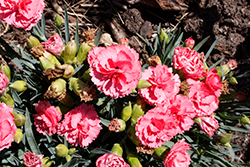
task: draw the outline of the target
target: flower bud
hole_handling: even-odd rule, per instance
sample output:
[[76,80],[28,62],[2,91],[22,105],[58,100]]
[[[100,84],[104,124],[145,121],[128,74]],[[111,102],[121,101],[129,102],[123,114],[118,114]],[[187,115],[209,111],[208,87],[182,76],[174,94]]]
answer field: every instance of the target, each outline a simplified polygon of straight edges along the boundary
[[189,38],[185,40],[184,45],[184,47],[189,47],[191,50],[194,46],[195,42],[193,38],[189,37]]
[[154,149],[154,154],[161,158],[163,160],[164,160],[169,152],[169,151],[166,147],[162,146],[159,147]]
[[126,45],[129,46],[129,42],[127,38],[122,38],[117,42],[122,45]]
[[222,77],[222,76],[226,76],[230,71],[236,68],[237,68],[237,64],[235,60],[230,60],[228,63],[221,66],[217,67],[216,68],[218,75]]
[[68,155],[65,157],[67,162],[71,161],[71,159],[72,159],[70,155]]
[[169,42],[168,36],[166,32],[162,29],[161,29],[159,37],[160,41],[163,42],[165,38],[165,43],[168,44]]
[[31,48],[35,46],[41,46],[42,48],[42,46],[39,40],[35,37],[31,35],[30,36],[29,35],[27,39],[26,37],[27,44],[29,48]]
[[86,71],[85,72],[82,77],[82,78],[89,82],[90,80],[91,82],[91,78],[89,69]]
[[143,105],[138,102],[133,105],[133,106],[131,118],[131,126],[135,126],[136,122],[137,124],[137,119],[141,116],[145,114],[143,113],[145,113],[143,109]]
[[8,77],[9,81],[11,81],[11,73],[10,69],[8,65],[3,63],[3,64],[0,65],[0,71],[4,72],[7,77]]
[[18,113],[19,114],[15,113],[14,114],[15,122],[16,126],[20,126],[24,125],[25,121],[26,121],[26,117],[22,114]]
[[230,83],[230,84],[234,85],[238,84],[237,79],[235,77],[231,77],[229,81]]
[[69,88],[70,86],[75,93],[76,94],[79,96],[81,91],[86,85],[83,81],[78,78],[70,78],[69,83]]
[[75,59],[75,57],[77,50],[77,46],[74,40],[69,41],[66,45],[63,53],[63,56],[64,62],[68,64],[72,64],[74,59]]
[[40,64],[44,71],[45,70],[51,68],[53,68],[54,70],[55,66],[56,65],[61,66],[60,62],[58,60],[55,56],[50,53],[46,51],[45,50],[43,56],[39,57]]
[[125,130],[126,126],[126,124],[124,120],[120,119],[113,118],[108,126],[108,128],[110,131],[117,132],[121,132]]
[[223,133],[221,138],[219,139],[220,143],[224,144],[224,145],[228,146],[228,144],[231,145],[229,143],[232,136],[232,134],[227,133]]
[[51,161],[53,160],[49,161],[49,158],[43,158],[42,161],[42,167],[50,167],[52,165],[53,161]]
[[112,153],[118,155],[122,157],[123,153],[123,150],[120,144],[116,143],[115,143],[112,148],[111,151]]
[[76,64],[79,65],[81,64],[86,60],[88,52],[92,49],[91,48],[87,43],[83,42],[80,46],[76,57]]
[[18,144],[22,141],[23,137],[23,135],[22,130],[18,128],[16,131],[16,132],[14,136],[14,141]]
[[64,69],[63,77],[65,78],[69,78],[73,76],[75,71],[73,66],[68,64],[64,64],[59,67],[62,69]]
[[152,86],[152,84],[151,84],[147,81],[143,80],[139,80],[137,87],[137,89],[141,89],[146,88]]
[[60,15],[57,14],[55,18],[55,23],[56,27],[60,28],[62,24],[62,17],[61,19]]
[[14,101],[10,94],[8,93],[6,93],[4,97],[4,95],[0,95],[0,102],[4,102],[6,105],[10,105],[13,109],[14,105]]
[[127,105],[122,109],[121,117],[124,121],[128,121],[130,119],[132,112],[132,108],[130,100]]
[[136,136],[135,133],[135,127],[133,127],[131,126],[128,130],[127,132],[128,136],[133,143],[137,146],[141,143],[140,142]]
[[58,78],[60,79],[57,79],[53,82],[52,83],[49,87],[49,90],[53,90],[51,89],[55,90],[56,96],[60,96],[64,91],[64,90],[66,87],[66,81],[64,79]]
[[76,148],[70,148],[68,152],[69,156],[70,155],[76,152]]
[[11,88],[18,92],[23,92],[27,89],[27,85],[25,81],[21,80],[18,80],[16,81],[10,85]]
[[55,147],[56,155],[60,157],[66,157],[64,156],[68,155],[68,148],[63,144],[59,144]]
[[134,154],[130,153],[127,154],[127,159],[131,167],[142,167],[142,166],[139,160]]
[[241,123],[246,124],[250,124],[250,119],[246,116],[242,116],[240,120]]

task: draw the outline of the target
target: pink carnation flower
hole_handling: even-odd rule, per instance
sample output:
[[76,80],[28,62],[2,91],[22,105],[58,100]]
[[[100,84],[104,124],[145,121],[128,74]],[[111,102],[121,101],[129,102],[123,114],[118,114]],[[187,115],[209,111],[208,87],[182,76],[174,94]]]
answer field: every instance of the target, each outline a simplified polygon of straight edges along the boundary
[[124,45],[112,45],[106,48],[102,47],[96,47],[89,52],[88,59],[90,74],[92,76],[91,80],[97,87],[100,91],[104,92],[104,94],[113,98],[123,97],[131,93],[131,89],[135,89],[138,83],[140,75],[141,69],[141,64],[139,60],[139,54],[128,46]]
[[0,3],[0,19],[5,22],[9,24],[13,25],[19,28],[23,28],[25,30],[29,30],[37,24],[37,23],[41,18],[41,13],[43,12],[44,8],[45,5],[43,0],[1,0]]
[[64,116],[64,120],[59,124],[58,129],[58,134],[63,135],[64,135],[69,143],[76,146],[80,145],[82,147],[88,146],[94,139],[96,139],[100,132],[101,128],[100,122],[101,122],[93,106],[82,103],[81,105],[71,110],[66,114]]
[[215,95],[218,97],[221,95],[221,90],[220,90],[222,86],[221,79],[219,75],[218,76],[217,71],[215,68],[211,68],[213,69],[210,69],[208,74],[205,80],[205,83],[213,90],[214,90]]
[[205,68],[200,59],[199,53],[192,49],[185,47],[176,47],[174,51],[173,62],[173,64],[174,68],[178,69],[184,72],[185,73],[185,77],[188,78],[196,79],[197,80],[206,76]]
[[174,136],[178,133],[175,129],[176,125],[177,126],[175,121],[172,120],[174,120],[173,116],[164,112],[166,110],[162,107],[158,106],[150,110],[143,116],[139,117],[135,128],[137,137],[141,143],[143,145],[147,146],[151,148],[157,148],[161,146],[165,141],[168,141]]
[[189,99],[194,103],[195,109],[197,115],[196,116],[200,117],[210,115],[212,115],[214,111],[218,108],[219,101],[217,96],[216,96],[214,92],[207,84],[200,81],[195,81],[191,79],[189,79],[187,80],[190,85],[189,86]]
[[41,43],[44,48],[44,50],[45,50],[55,55],[56,56],[60,56],[64,46],[63,42],[61,38],[57,32],[56,34],[55,34],[49,38],[46,42],[41,42]]
[[4,103],[0,102],[0,137],[0,151],[1,151],[6,148],[9,148],[14,140],[13,138],[16,132],[17,128],[15,124],[14,115],[12,113],[13,109],[8,105],[7,105]]
[[172,72],[172,68],[169,68],[165,65],[160,65],[160,64],[155,67],[150,67],[143,72],[142,75],[141,79],[144,80],[148,81],[152,86],[143,89],[139,89],[139,95],[144,98],[146,102],[152,105],[157,105],[155,106],[162,104],[164,101],[172,99],[179,92],[180,80],[178,75],[176,73],[175,76]]
[[195,40],[193,38],[189,37],[189,38],[185,40],[184,45],[186,47],[190,47],[188,48],[192,49],[195,43]]
[[193,119],[196,115],[194,105],[188,98],[188,97],[180,95],[178,95],[172,100],[170,100],[170,104],[166,104],[165,107],[167,108],[166,110],[166,114],[170,114],[173,118],[172,122],[173,121],[175,121],[177,126],[172,129],[176,129],[176,133],[182,134],[185,131],[189,130],[194,123]]
[[182,140],[178,141],[171,149],[164,161],[164,167],[187,167],[191,164],[191,160],[190,155],[186,151],[190,149],[190,145],[188,143],[187,144],[183,138]]
[[45,131],[50,135],[52,135],[56,133],[58,124],[62,117],[58,107],[51,106],[50,102],[48,101],[37,101],[39,102],[35,105],[35,109],[38,114],[33,114],[34,118],[34,123],[38,132],[44,134],[42,135],[46,135]]
[[96,167],[130,167],[130,165],[126,163],[122,157],[118,155],[109,153],[107,153],[103,155],[97,159],[96,163]]
[[27,167],[42,167],[42,163],[43,155],[36,155],[35,153],[27,152],[23,155],[24,166],[25,165]]
[[200,117],[199,117],[195,119],[198,124],[200,127],[205,133],[211,137],[215,134],[214,133],[219,127],[218,121],[215,119],[213,115],[212,116]]
[[4,72],[0,71],[0,94],[5,95],[5,91],[9,84],[9,80],[7,76],[6,76]]

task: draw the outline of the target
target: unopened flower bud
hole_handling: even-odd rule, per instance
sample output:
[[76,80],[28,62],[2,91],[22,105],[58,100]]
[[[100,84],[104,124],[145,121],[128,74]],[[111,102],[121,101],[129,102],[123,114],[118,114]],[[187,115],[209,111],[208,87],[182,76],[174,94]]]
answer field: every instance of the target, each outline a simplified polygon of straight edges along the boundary
[[56,65],[60,66],[61,65],[57,58],[53,55],[50,53],[46,51],[44,51],[43,56],[39,57],[40,64],[44,71],[45,70],[51,68],[53,68],[54,70],[55,66]]
[[68,64],[72,64],[75,58],[75,57],[77,50],[77,46],[74,40],[72,40],[68,42],[65,47],[63,54],[63,58],[64,62]]
[[27,85],[25,81],[21,80],[18,80],[16,81],[10,85],[11,88],[18,92],[23,92],[27,89]]
[[242,116],[240,120],[241,123],[246,124],[250,124],[250,119],[246,116]]
[[14,101],[10,94],[8,93],[6,93],[4,97],[4,95],[0,95],[0,102],[4,102],[6,105],[10,105],[13,109],[14,105]]
[[120,119],[113,118],[108,126],[108,128],[110,131],[117,132],[121,132],[125,130],[126,126],[126,124],[124,120]]
[[226,76],[230,71],[236,68],[237,68],[237,64],[235,60],[230,60],[228,63],[221,66],[217,67],[216,68],[218,75],[222,77],[222,76]]
[[16,126],[20,126],[24,125],[25,121],[26,121],[26,117],[22,114],[18,113],[19,114],[15,113],[14,115],[15,121]]
[[127,159],[130,165],[130,167],[142,167],[142,166],[139,160],[134,154],[130,153],[127,154]]
[[137,104],[136,102],[133,106],[131,118],[131,126],[135,126],[136,122],[137,124],[137,120],[140,116],[144,115],[145,112],[144,109],[143,110],[145,104],[142,104],[144,103],[140,100],[137,100]]
[[7,77],[8,77],[9,81],[11,81],[11,73],[10,69],[8,65],[3,63],[3,64],[0,65],[0,71],[4,72]]
[[184,45],[184,47],[189,47],[191,50],[194,46],[195,42],[193,38],[189,37],[189,38],[185,40]]
[[91,78],[89,69],[86,71],[85,72],[82,77],[84,79],[87,81],[91,81]]
[[219,139],[220,143],[224,144],[229,143],[232,136],[232,134],[227,133],[223,133],[221,138]]
[[86,60],[88,52],[91,50],[91,45],[90,47],[87,43],[83,42],[80,46],[76,57],[76,64],[79,65],[81,64]]
[[124,121],[128,121],[130,119],[132,112],[132,106],[130,100],[127,105],[122,109],[121,117]]
[[112,148],[111,151],[112,153],[118,155],[122,157],[123,153],[123,150],[120,144],[116,143],[115,143]]
[[31,35],[30,36],[29,35],[27,39],[26,37],[27,44],[29,48],[31,48],[35,46],[41,46],[42,48],[42,46],[39,40],[35,37]]
[[118,42],[119,44],[126,45],[128,46],[129,44],[129,42],[127,38],[121,38]]
[[135,134],[135,127],[131,126],[128,130],[127,132],[128,136],[133,143],[137,146],[141,143],[140,142],[138,139]]
[[146,88],[152,86],[152,84],[151,84],[147,81],[143,80],[139,80],[138,84],[137,85],[137,89],[141,89]]
[[51,91],[52,89],[55,90],[56,95],[59,96],[63,93],[65,88],[66,88],[66,81],[64,79],[58,78],[60,79],[57,79],[53,82],[52,83],[49,88]]
[[165,43],[168,44],[169,42],[168,36],[166,32],[162,29],[161,29],[159,37],[160,41],[163,42],[165,38]]
[[51,161],[48,160],[50,159],[46,157],[42,159],[42,167],[50,167],[53,163],[52,159]]
[[55,147],[56,155],[60,157],[66,157],[64,156],[68,155],[68,148],[63,144],[59,144]]
[[62,17],[61,19],[60,15],[57,14],[55,18],[55,24],[59,29],[61,27],[62,23]]
[[71,161],[71,159],[72,159],[70,155],[68,155],[65,157],[67,162]]
[[65,78],[69,78],[73,76],[75,71],[73,66],[68,64],[64,64],[59,67],[62,69],[64,69],[63,77]]
[[237,79],[235,77],[231,77],[229,81],[230,83],[230,84],[234,85],[238,84]]
[[70,148],[68,152],[69,156],[70,155],[76,152],[76,148]]
[[80,95],[81,90],[87,85],[83,82],[83,81],[78,78],[70,78],[69,83],[69,85],[72,89],[77,95]]
[[14,136],[14,141],[18,144],[22,141],[23,137],[23,135],[22,130],[18,128],[16,131],[16,132]]

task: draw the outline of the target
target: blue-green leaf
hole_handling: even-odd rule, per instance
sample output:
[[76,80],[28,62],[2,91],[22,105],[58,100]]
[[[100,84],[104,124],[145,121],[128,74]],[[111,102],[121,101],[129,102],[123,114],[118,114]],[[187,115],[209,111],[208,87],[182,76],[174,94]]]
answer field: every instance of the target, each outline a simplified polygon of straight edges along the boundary
[[65,16],[65,38],[66,44],[69,42],[70,38],[69,21],[67,11],[67,7],[65,6],[64,14]]

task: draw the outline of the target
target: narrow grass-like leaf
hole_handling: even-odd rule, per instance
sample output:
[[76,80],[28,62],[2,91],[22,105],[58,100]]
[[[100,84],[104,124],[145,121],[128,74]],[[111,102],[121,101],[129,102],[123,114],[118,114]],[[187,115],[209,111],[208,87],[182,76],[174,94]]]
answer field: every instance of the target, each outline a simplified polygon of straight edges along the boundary
[[137,33],[136,34],[140,39],[144,41],[150,50],[150,52],[153,56],[154,50],[152,46],[151,46],[148,40],[143,38],[142,36]]
[[193,49],[198,52],[198,51],[208,39],[210,36],[208,36],[196,45],[195,46]]
[[11,92],[13,100],[20,105],[22,103],[22,99],[20,98],[18,94],[15,90],[11,89]]
[[78,28],[79,30],[78,24],[78,20],[76,20],[76,27],[75,38],[75,42],[77,46],[77,53],[79,49],[79,35]]
[[224,58],[222,58],[219,60],[211,66],[210,65],[209,70],[214,67],[215,67],[221,63]]
[[100,148],[95,148],[92,150],[90,150],[90,153],[96,154],[100,154],[111,153],[111,151],[106,149]]
[[13,50],[11,46],[10,48],[10,46],[4,39],[0,37],[0,44],[5,48],[6,52],[8,55],[9,56],[12,58],[19,57],[18,53],[14,50]]
[[110,121],[106,119],[100,117],[101,121],[102,124],[107,127],[110,123]]
[[218,41],[219,41],[220,37],[216,39],[210,47],[205,56],[205,60],[207,60],[208,57],[214,48]]
[[244,128],[235,127],[227,125],[220,124],[220,128],[228,130],[239,131],[239,132],[250,133],[250,130],[242,129]]
[[211,152],[208,150],[207,149],[206,153],[215,158],[221,161],[221,162],[225,162],[223,163],[230,167],[234,167],[234,165],[230,163],[222,157],[218,155],[215,154],[217,153]]
[[81,65],[76,68],[75,67],[74,75],[85,65],[83,64],[81,64]]
[[65,40],[66,44],[69,42],[70,38],[69,21],[67,11],[67,7],[65,6],[64,14],[65,18]]
[[52,137],[48,135],[50,134],[47,133],[47,131],[45,131],[46,137],[48,141],[48,143],[51,143],[52,141]]
[[41,24],[42,32],[45,37],[46,37],[46,27],[44,14],[42,12]]
[[27,140],[28,143],[32,152],[38,155],[41,154],[41,153],[35,139],[32,129],[32,125],[29,112],[26,108],[25,118],[26,116],[25,126],[24,124],[25,132]]
[[97,34],[94,40],[95,47],[96,46],[98,46],[102,35],[103,33],[104,32],[100,29]]
[[31,34],[35,36],[41,41],[43,42],[47,40],[47,39],[42,32],[40,28],[40,26],[39,21],[31,30]]
[[75,167],[73,166],[78,165],[78,159],[75,158],[70,161],[64,164],[62,167]]
[[233,148],[227,147],[225,147],[228,151],[231,158],[231,162],[233,162],[235,158],[235,156]]

